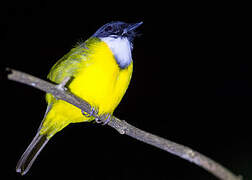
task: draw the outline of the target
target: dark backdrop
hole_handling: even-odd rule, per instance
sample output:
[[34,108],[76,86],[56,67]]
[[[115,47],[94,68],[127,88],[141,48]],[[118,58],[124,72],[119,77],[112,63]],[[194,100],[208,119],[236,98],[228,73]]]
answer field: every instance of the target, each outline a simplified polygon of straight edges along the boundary
[[204,170],[192,164],[158,149],[142,143],[129,137],[120,135],[114,130],[108,127],[91,123],[73,124],[66,128],[51,140],[36,161],[27,176],[22,177],[15,172],[16,163],[34,136],[42,118],[46,108],[43,92],[21,84],[5,80],[3,71],[4,67],[11,67],[34,75],[44,79],[54,63],[72,48],[77,42],[84,41],[102,25],[108,22],[117,20],[129,22],[145,22],[140,29],[142,36],[136,39],[133,53],[134,65],[134,73],[129,89],[115,113],[116,116],[142,129],[190,147],[216,160],[237,174],[243,174],[246,179],[252,178],[251,147],[251,132],[252,68],[251,58],[248,54],[250,41],[248,37],[249,28],[248,13],[246,5],[228,4],[185,4],[181,2],[177,4],[152,2],[139,4],[127,1],[107,2],[100,4],[100,2],[75,1],[63,2],[38,1],[34,2],[11,2],[0,6],[1,18],[1,105],[1,176],[16,179],[42,179],[55,177],[59,178],[84,179],[203,179],[217,179]]

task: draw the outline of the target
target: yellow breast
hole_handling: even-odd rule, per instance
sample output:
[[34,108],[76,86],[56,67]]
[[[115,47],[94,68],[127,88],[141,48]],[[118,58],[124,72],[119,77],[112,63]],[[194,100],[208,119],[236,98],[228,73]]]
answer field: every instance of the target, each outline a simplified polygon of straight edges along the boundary
[[105,43],[101,41],[101,42],[96,45],[93,50],[94,52],[88,56],[89,63],[83,63],[82,66],[83,66],[76,75],[74,79],[69,86],[69,88],[73,93],[89,102],[93,106],[99,107],[99,113],[112,113],[121,100],[128,86],[131,77],[133,64],[124,69],[120,69],[111,51]]
[[[130,81],[133,68],[133,62],[125,69],[121,69],[118,65],[110,49],[106,43],[101,40],[91,47],[85,60],[81,61],[78,65],[78,69],[73,75],[73,79],[70,83],[68,88],[71,92],[85,100],[98,109],[100,114],[108,113],[112,114],[115,109],[120,102],[128,86]],[[41,129],[41,133],[48,133],[49,128],[56,129],[55,132],[49,132],[53,135],[64,127],[70,123],[75,122],[81,122],[90,120],[90,118],[85,117],[81,112],[81,110],[70,104],[64,101],[60,100],[55,100],[51,95],[47,95],[47,99],[48,103],[52,103],[51,109],[48,113],[44,121],[43,128]]]

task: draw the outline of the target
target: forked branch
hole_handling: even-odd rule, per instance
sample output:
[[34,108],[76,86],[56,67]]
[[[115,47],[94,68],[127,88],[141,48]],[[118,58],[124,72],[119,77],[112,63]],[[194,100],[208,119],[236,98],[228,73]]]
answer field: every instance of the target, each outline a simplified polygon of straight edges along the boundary
[[[178,156],[191,162],[203,168],[218,178],[224,180],[241,180],[241,177],[235,175],[227,169],[218,163],[194,150],[190,148],[173,142],[152,134],[139,129],[115,117],[114,117],[106,124],[117,130],[120,134],[124,134],[130,136],[143,142],[149,144],[173,154]],[[83,100],[66,90],[65,90],[64,86],[67,82],[65,81],[59,85],[53,84],[43,80],[22,72],[12,69],[8,69],[10,72],[7,79],[23,83],[51,94],[58,99],[63,100],[77,107],[83,111],[99,119],[104,122],[105,121],[104,117],[100,117],[95,113],[93,112],[92,108],[89,103]]]

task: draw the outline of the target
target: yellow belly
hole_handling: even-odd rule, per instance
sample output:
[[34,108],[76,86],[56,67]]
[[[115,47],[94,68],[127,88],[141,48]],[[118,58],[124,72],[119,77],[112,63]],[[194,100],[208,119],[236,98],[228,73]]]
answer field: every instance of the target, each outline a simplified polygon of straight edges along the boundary
[[[89,54],[86,60],[78,64],[78,68],[77,72],[73,75],[73,79],[68,87],[71,92],[85,100],[98,109],[100,114],[108,113],[112,114],[115,109],[120,102],[128,86],[130,81],[133,68],[133,62],[128,67],[124,69],[120,69],[110,49],[105,43],[101,41],[92,49],[92,53]],[[59,131],[63,128],[70,123],[79,122],[83,122],[91,119],[86,117],[81,113],[81,110],[70,104],[64,101],[60,100],[55,100],[51,95],[47,95],[47,100],[50,104],[53,100],[52,106],[45,119],[41,131],[40,129],[41,134],[47,134],[49,138]]]

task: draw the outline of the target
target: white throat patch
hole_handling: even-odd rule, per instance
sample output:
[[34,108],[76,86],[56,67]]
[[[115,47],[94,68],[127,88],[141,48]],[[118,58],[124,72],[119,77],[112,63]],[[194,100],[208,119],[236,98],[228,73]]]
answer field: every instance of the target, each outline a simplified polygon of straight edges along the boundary
[[104,38],[99,38],[107,44],[113,53],[116,60],[118,64],[121,68],[125,68],[130,64],[132,60],[131,51],[132,47],[130,42],[129,41],[126,37],[120,38],[122,37],[115,38],[117,37],[102,37]]

